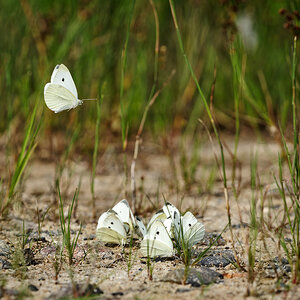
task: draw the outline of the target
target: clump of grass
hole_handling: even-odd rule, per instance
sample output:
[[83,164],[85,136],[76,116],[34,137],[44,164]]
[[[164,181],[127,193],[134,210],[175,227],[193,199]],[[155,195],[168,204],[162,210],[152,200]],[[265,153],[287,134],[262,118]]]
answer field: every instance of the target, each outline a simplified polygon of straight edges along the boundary
[[210,108],[202,90],[199,84],[195,73],[185,52],[182,39],[177,20],[173,1],[169,0],[169,3],[176,32],[179,46],[182,55],[187,66],[191,76],[193,79],[205,108],[218,143],[219,148],[221,157],[222,175],[223,185],[224,191],[224,195],[226,203],[228,222],[228,226],[230,231],[232,243],[232,247],[234,251],[236,260],[239,267],[242,268],[239,262],[239,258],[238,258],[234,243],[234,238],[231,221],[230,203],[229,198],[227,182],[227,177],[226,173],[224,151],[219,132],[216,125]]
[[0,199],[0,215],[5,216],[8,212],[14,199],[15,194],[17,186],[21,179],[27,164],[35,149],[38,143],[35,141],[41,125],[41,120],[36,124],[36,117],[38,102],[36,103],[33,110],[28,119],[27,123],[28,125],[26,129],[21,149],[20,153],[19,153],[15,168],[12,175],[10,179],[9,186],[6,193],[5,197]]
[[71,233],[71,226],[70,226],[72,215],[74,204],[75,203],[78,196],[78,190],[75,191],[71,204],[68,209],[68,213],[66,219],[65,218],[64,214],[63,201],[61,195],[59,186],[59,182],[57,182],[57,188],[59,196],[59,204],[60,204],[59,208],[60,224],[63,237],[62,244],[62,249],[66,248],[67,252],[69,266],[71,266],[73,263],[74,252],[77,245],[78,239],[81,232],[82,227],[81,223],[80,228],[79,230],[72,240]]
[[[293,147],[292,151],[289,151],[286,140],[282,132],[281,133],[284,147],[284,151],[287,161],[289,174],[292,185],[292,189],[287,189],[290,200],[289,202],[285,188],[286,184],[283,175],[283,163],[280,156],[278,160],[279,170],[279,180],[274,176],[275,181],[283,201],[284,209],[284,214],[282,222],[283,225],[281,230],[279,230],[278,236],[280,244],[283,249],[292,268],[292,283],[296,284],[300,282],[300,274],[299,270],[300,266],[300,194],[300,162],[299,157],[300,153],[298,120],[297,117],[296,94],[296,67],[297,63],[296,56],[297,36],[294,39],[292,66],[292,100],[293,122],[293,135],[294,133]],[[289,243],[285,238],[284,228],[287,221],[288,232],[293,240]]]

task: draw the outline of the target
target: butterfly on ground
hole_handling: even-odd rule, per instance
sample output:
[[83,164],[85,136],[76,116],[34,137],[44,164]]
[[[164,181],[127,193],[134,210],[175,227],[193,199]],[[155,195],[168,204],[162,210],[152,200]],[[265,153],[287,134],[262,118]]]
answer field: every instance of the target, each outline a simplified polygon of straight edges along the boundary
[[167,202],[164,206],[162,210],[158,211],[151,219],[146,227],[140,218],[136,216],[136,230],[139,235],[143,237],[141,244],[141,254],[148,257],[154,257],[158,256],[165,257],[171,257],[174,253],[174,248],[172,240],[173,240],[177,247],[184,248],[188,247],[189,248],[198,243],[204,238],[205,230],[204,225],[196,219],[196,218],[191,212],[187,212],[182,216],[177,208],[172,204]]
[[100,216],[96,230],[96,235],[99,240],[104,243],[114,244],[118,244],[122,245],[126,244],[127,238],[131,233],[136,225],[136,222],[133,216],[133,214],[128,203],[125,198],[118,203],[111,209],[105,212]]

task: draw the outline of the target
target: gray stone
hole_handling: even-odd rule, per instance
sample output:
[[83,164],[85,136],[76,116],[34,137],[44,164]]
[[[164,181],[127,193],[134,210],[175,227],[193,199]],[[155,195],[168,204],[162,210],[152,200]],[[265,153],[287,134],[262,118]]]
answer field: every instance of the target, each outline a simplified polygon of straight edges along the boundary
[[179,288],[177,289],[176,289],[175,293],[185,293],[190,291],[190,289],[184,288]]
[[54,300],[58,299],[76,297],[89,297],[103,294],[103,292],[100,288],[95,285],[91,284],[70,284],[64,287],[63,287],[56,292],[52,293],[48,298],[45,298],[49,300]]
[[[217,233],[206,233],[204,238],[201,242],[202,245],[209,246],[213,243],[214,243],[217,238],[218,238],[219,234]],[[223,246],[227,243],[226,242],[221,235],[221,237],[216,241],[217,242],[213,245],[218,246]]]
[[235,263],[236,261],[233,252],[230,250],[226,250],[222,251],[212,251],[209,256],[205,256],[197,265],[209,267],[216,267],[221,268],[225,267],[231,263]]
[[198,287],[202,285],[208,285],[212,283],[216,283],[220,282],[223,277],[222,274],[219,273],[206,267],[203,267],[199,268],[190,268],[188,271],[187,276],[185,276],[185,268],[173,270],[168,272],[163,281],[176,283],[181,284],[185,283],[186,284],[190,284],[195,287]]

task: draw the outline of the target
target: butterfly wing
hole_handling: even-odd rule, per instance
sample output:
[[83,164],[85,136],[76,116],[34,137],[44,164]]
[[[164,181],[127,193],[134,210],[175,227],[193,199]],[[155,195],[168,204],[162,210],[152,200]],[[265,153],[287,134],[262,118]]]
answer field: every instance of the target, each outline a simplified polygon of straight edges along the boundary
[[122,244],[124,244],[126,240],[127,236],[127,234],[124,225],[115,212],[111,210],[109,210],[101,215],[98,221],[98,223],[96,231],[96,235],[99,240],[105,243]]
[[157,220],[165,220],[166,218],[166,216],[162,209],[158,211],[151,217],[151,218],[147,226],[147,230],[149,230],[152,224]]
[[129,205],[127,200],[125,199],[123,199],[112,208],[113,211],[115,211],[123,223],[128,224],[131,230],[133,229],[136,224],[135,223],[135,219]]
[[193,246],[194,245],[198,243],[202,240],[203,240],[205,233],[205,228],[203,224],[199,222],[197,222],[191,229],[187,236],[187,237],[189,241],[189,245]]
[[183,236],[185,241],[191,246],[195,245],[203,239],[205,234],[205,229],[203,224],[199,222],[198,221],[194,215],[190,212],[186,212],[184,216],[182,217],[181,222],[183,230]]
[[141,252],[143,256],[155,257],[159,256],[164,257],[169,257],[173,255],[173,244],[171,239],[166,229],[163,224],[160,220],[158,220],[153,223],[148,232],[145,236],[141,243]]
[[182,220],[179,213],[175,210],[173,213],[173,224],[174,238],[178,241],[180,241],[179,237],[182,236],[183,233]]
[[179,217],[180,215],[180,213],[178,209],[172,204],[168,202],[163,206],[163,210],[167,218],[170,217],[174,220],[174,211],[175,213],[175,210]]
[[166,230],[168,234],[172,239],[173,235],[173,222],[170,216],[169,218],[168,218],[164,220],[163,219],[163,224],[166,229]]
[[51,83],[47,83],[44,89],[44,97],[47,107],[56,113],[61,112],[61,111],[71,109],[77,107],[80,102],[70,91],[63,86],[61,85]]
[[135,218],[136,222],[136,226],[135,226],[137,234],[142,237],[146,236],[147,230],[141,218],[137,216]]
[[76,99],[78,99],[78,95],[76,87],[70,72],[66,66],[62,64],[60,64],[55,67],[51,77],[51,83],[61,85],[67,89],[73,94]]

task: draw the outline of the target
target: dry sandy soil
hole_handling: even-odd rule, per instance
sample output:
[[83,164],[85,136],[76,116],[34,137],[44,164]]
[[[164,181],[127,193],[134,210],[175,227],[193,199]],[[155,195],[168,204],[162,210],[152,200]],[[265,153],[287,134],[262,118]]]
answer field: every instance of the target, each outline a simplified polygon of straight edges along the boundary
[[[232,263],[224,267],[209,267],[223,275],[223,279],[219,282],[197,287],[164,281],[168,272],[185,266],[177,256],[172,260],[153,262],[153,281],[148,279],[146,263],[139,253],[139,241],[135,242],[132,267],[128,273],[128,256],[122,253],[122,247],[108,247],[99,243],[94,236],[97,222],[93,217],[90,188],[91,172],[88,162],[76,157],[69,161],[63,174],[61,184],[66,212],[76,187],[81,182],[76,215],[72,220],[71,226],[74,233],[83,225],[76,250],[71,273],[66,258],[56,280],[55,278],[55,261],[56,245],[61,243],[61,234],[57,208],[53,205],[57,200],[55,189],[55,176],[56,164],[51,161],[50,156],[45,149],[40,148],[29,164],[16,202],[7,219],[0,220],[0,249],[2,262],[9,264],[1,270],[1,277],[3,281],[2,296],[8,299],[20,298],[24,295],[35,299],[56,298],[72,293],[70,282],[86,285],[90,282],[103,291],[102,295],[95,296],[96,299],[199,299],[203,298],[220,299],[240,299],[244,297],[268,299],[300,299],[300,288],[291,284],[289,279],[292,274],[281,264],[274,263],[276,257],[279,261],[285,256],[278,248],[278,242],[274,230],[279,223],[278,217],[282,213],[283,205],[274,184],[273,173],[277,175],[277,157],[279,150],[278,144],[242,138],[239,149],[239,159],[242,165],[241,190],[237,204],[231,190],[229,190],[234,238],[234,244],[242,267],[248,270],[249,224],[249,213],[251,197],[250,180],[250,155],[257,155],[259,179],[264,200],[263,216],[267,224],[272,224],[274,228],[266,228],[264,234],[259,232],[256,251],[255,278],[253,285],[248,283],[248,272],[237,269]],[[170,159],[156,144],[144,144],[137,162],[136,171],[136,178],[138,193],[139,214],[147,221],[155,211],[163,205],[162,193],[168,201],[180,207],[181,211],[191,210],[205,226],[207,233],[221,233],[228,222],[226,207],[223,191],[223,182],[219,179],[218,172],[210,189],[203,188],[199,194],[199,183],[204,187],[209,175],[216,164],[211,146],[208,142],[200,147],[200,161],[195,175],[196,181],[189,190],[185,190],[180,171],[179,154],[174,152],[174,158],[177,176],[174,175],[174,168],[170,168]],[[99,159],[95,183],[97,217],[123,198],[124,180],[122,169],[122,155],[110,146]],[[20,248],[23,220],[30,241],[25,248],[31,248],[26,267],[18,266],[18,258],[15,252]],[[228,229],[221,235],[224,240],[220,245],[212,247],[212,251],[232,251],[232,242],[230,233]],[[34,240],[38,235],[37,206],[41,215],[51,206],[41,226],[41,241]],[[231,177],[231,156],[226,155],[228,166],[228,177]],[[257,210],[260,215],[260,193],[256,192]],[[282,279],[281,283],[276,284],[276,274],[274,266]],[[204,250],[207,245],[197,245],[198,249]],[[241,225],[238,207],[240,208],[243,225]],[[227,143],[232,146],[232,139],[228,138]],[[175,177],[179,181],[176,189]],[[11,252],[5,256],[5,249]],[[1,173],[5,172],[2,164]],[[124,249],[128,254],[129,248]]]

